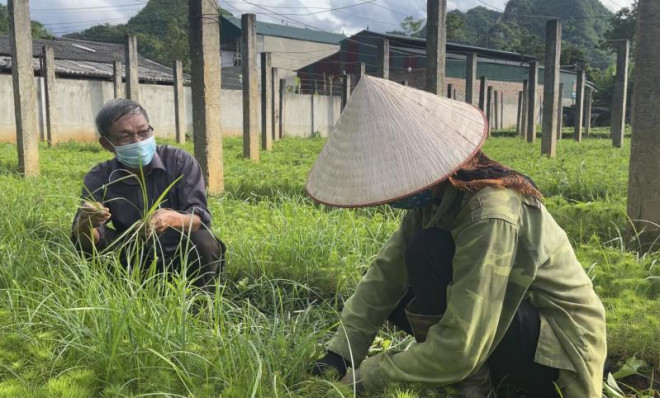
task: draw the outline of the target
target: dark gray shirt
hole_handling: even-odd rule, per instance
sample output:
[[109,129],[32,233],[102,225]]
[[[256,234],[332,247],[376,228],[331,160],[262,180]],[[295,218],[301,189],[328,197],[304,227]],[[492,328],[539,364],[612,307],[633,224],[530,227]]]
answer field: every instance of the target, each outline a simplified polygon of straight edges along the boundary
[[170,209],[185,213],[197,214],[206,227],[211,227],[211,218],[207,206],[205,186],[200,167],[196,160],[182,149],[161,145],[157,150],[150,165],[150,169],[143,179],[139,176],[131,173],[115,158],[97,165],[85,175],[82,199],[99,201],[110,210],[111,216],[110,220],[115,231],[109,232],[110,226],[103,225],[98,229],[101,236],[101,246],[109,242],[106,235],[114,235],[121,234],[143,217],[158,200],[160,196],[165,194],[157,207]]

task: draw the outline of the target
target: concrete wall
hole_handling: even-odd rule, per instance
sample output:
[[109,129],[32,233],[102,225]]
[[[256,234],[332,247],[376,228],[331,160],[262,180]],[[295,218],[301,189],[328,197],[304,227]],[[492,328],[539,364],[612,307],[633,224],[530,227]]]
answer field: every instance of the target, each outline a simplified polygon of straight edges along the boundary
[[[113,86],[111,82],[90,80],[57,79],[55,97],[57,126],[56,142],[73,140],[82,141],[95,141],[97,137],[94,125],[94,117],[103,104],[113,98]],[[310,136],[314,130],[326,137],[340,113],[340,98],[336,96],[332,98],[318,95],[314,97],[315,123],[312,129],[311,104],[311,96],[287,93],[286,98],[285,135],[300,137]],[[159,137],[175,138],[174,94],[172,86],[141,84],[140,89],[142,104],[148,112],[151,124]],[[11,75],[0,74],[0,142],[15,142],[16,138],[15,127],[12,82]],[[224,136],[242,135],[242,90],[222,90],[222,130]],[[192,132],[192,104],[190,87],[184,87],[186,107],[186,127],[188,132]],[[44,123],[40,78],[35,78],[38,90],[36,107],[39,109],[42,134],[43,137]]]

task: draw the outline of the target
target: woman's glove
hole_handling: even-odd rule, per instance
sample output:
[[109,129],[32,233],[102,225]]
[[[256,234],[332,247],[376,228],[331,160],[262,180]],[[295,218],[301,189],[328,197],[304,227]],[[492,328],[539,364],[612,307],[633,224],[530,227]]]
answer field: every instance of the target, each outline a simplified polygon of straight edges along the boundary
[[339,355],[331,351],[327,351],[326,355],[322,358],[313,363],[313,367],[310,373],[315,376],[321,376],[329,372],[336,372],[336,380],[342,379],[346,374],[348,368],[351,367],[351,362],[346,360]]

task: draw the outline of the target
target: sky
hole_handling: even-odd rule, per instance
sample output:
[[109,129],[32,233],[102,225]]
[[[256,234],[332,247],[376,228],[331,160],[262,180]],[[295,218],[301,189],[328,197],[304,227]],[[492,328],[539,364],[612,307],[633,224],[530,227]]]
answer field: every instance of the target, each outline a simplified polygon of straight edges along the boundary
[[[237,16],[243,13],[255,13],[259,21],[283,24],[345,34],[349,35],[367,28],[374,31],[383,32],[399,29],[399,23],[407,16],[412,16],[417,19],[426,18],[426,0],[220,0],[220,6]],[[112,25],[126,22],[146,5],[147,0],[30,0],[31,18],[44,24],[50,32],[57,36],[82,30],[90,26],[107,23]],[[479,6],[499,11],[503,10],[507,0],[448,0],[448,10],[458,9],[464,11]],[[630,5],[634,0],[601,0],[601,3],[613,12]],[[0,4],[6,5],[8,0],[0,0]]]

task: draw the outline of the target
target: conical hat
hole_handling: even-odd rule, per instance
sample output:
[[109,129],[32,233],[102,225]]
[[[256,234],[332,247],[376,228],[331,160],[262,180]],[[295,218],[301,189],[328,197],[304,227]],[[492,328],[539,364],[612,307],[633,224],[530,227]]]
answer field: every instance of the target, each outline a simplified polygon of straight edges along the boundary
[[390,202],[426,189],[445,179],[454,173],[480,149],[487,134],[487,120],[479,109],[467,103],[449,99],[387,80],[364,75],[356,87],[340,117],[330,134],[328,140],[308,176],[306,190],[311,197],[320,203],[341,207],[362,207]]

